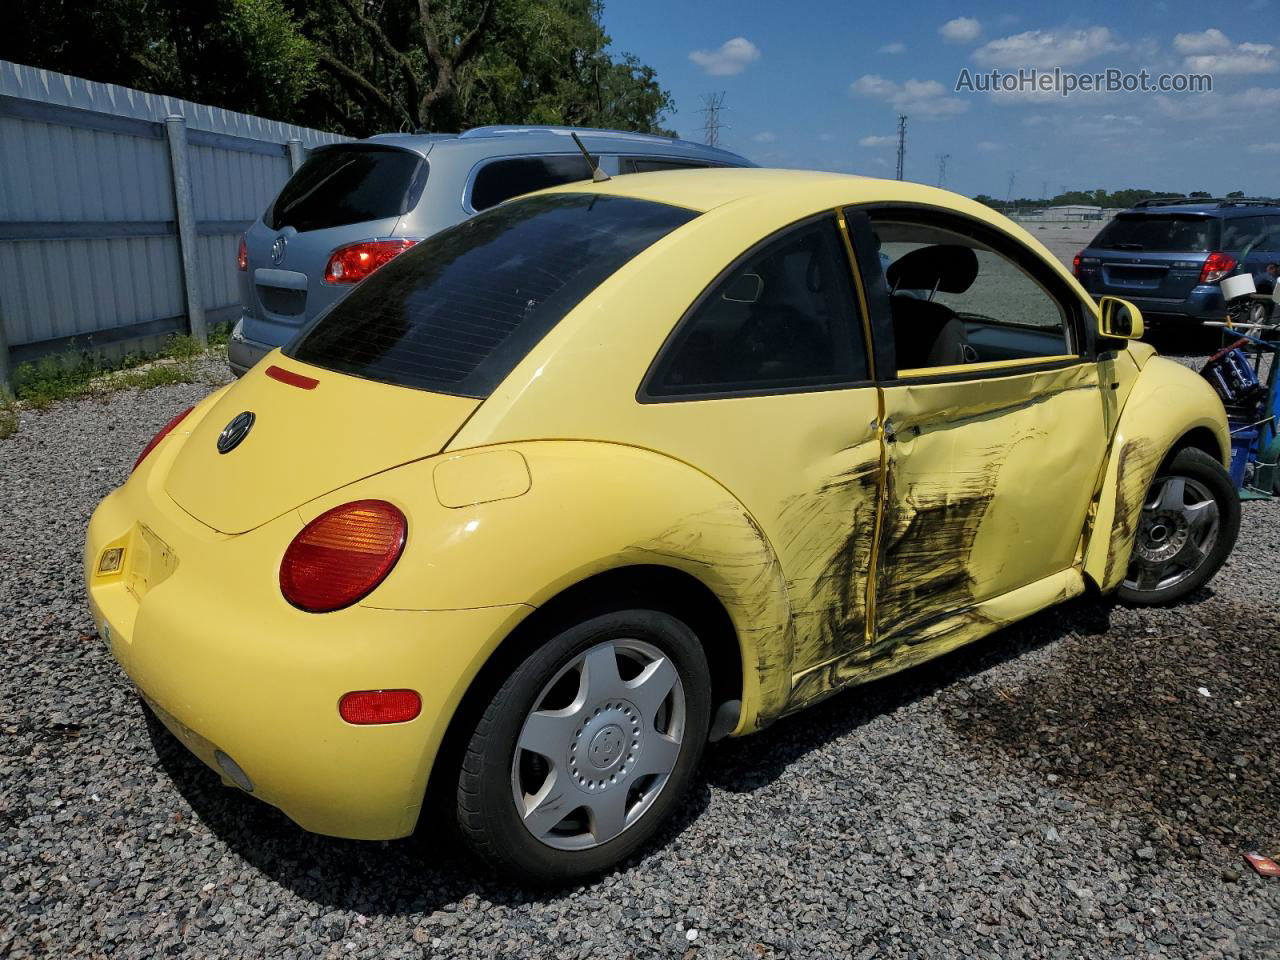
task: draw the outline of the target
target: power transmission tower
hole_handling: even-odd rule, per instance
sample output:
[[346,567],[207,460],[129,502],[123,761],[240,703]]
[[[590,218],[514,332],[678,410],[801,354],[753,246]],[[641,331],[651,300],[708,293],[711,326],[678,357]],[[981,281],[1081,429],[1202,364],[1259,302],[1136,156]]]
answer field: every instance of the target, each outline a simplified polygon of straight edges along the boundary
[[723,125],[720,119],[720,112],[724,107],[725,91],[708,94],[703,97],[704,129],[704,140],[707,145],[714,147],[719,146],[719,135]]
[[896,179],[900,181],[904,180],[904,167],[907,115],[901,113],[898,117],[898,139],[896,173]]
[[946,171],[947,163],[950,157],[949,153],[938,154],[938,175],[937,186],[941,188],[945,186],[946,180]]
[[1016,180],[1015,171],[1009,171],[1006,199],[1006,207],[1010,206],[1013,189]]

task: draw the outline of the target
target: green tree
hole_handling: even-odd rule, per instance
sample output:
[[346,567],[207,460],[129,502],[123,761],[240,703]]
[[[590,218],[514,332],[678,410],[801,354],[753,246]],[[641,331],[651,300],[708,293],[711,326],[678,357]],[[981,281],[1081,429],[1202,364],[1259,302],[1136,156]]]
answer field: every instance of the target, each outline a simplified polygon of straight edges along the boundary
[[0,35],[0,57],[105,82],[114,83],[277,119],[293,119],[298,102],[315,81],[315,53],[280,0],[95,0],[86,4],[66,0],[16,0],[12,26]]
[[494,123],[566,124],[657,131],[673,101],[657,82],[654,71],[629,54],[614,55],[602,26],[602,4],[597,0],[321,0],[292,0],[330,82],[308,99],[311,110],[325,114],[330,125],[357,136],[389,129],[447,131]]

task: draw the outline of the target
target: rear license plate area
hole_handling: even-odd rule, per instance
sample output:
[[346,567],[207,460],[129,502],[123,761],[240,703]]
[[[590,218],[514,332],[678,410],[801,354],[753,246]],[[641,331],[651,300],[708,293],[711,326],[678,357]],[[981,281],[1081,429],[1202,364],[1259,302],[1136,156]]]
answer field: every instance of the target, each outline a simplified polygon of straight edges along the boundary
[[146,525],[139,524],[135,530],[129,561],[129,568],[126,584],[129,591],[139,601],[149,592],[174,573],[179,562],[172,549]]

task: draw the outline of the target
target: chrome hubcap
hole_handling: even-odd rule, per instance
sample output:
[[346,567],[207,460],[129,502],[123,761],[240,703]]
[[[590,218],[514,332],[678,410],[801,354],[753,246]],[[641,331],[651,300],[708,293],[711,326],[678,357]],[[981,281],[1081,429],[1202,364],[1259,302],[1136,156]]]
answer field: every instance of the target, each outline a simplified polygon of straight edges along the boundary
[[1166,588],[1183,581],[1201,567],[1216,542],[1220,521],[1219,506],[1206,488],[1193,478],[1170,476],[1156,481],[1143,508],[1130,565],[1124,585],[1130,589],[1148,592]]
[[665,786],[679,756],[685,727],[685,701],[683,687],[673,664],[657,647],[639,640],[619,639],[595,645],[562,669],[540,693],[519,734],[511,774],[513,798],[524,825],[539,841],[560,849],[586,849],[610,841],[641,819]]

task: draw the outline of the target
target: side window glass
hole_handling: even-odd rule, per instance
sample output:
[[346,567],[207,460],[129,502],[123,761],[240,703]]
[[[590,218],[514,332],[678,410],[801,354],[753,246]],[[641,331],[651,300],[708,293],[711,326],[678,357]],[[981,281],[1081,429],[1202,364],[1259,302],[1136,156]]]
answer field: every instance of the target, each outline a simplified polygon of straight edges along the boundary
[[1222,243],[1224,250],[1243,255],[1255,249],[1260,249],[1264,247],[1269,224],[1267,218],[1260,216],[1225,219],[1223,224]]
[[697,162],[643,157],[623,157],[620,170],[624,173],[635,173],[656,172],[668,170],[696,168],[705,168],[707,164]]
[[[571,156],[516,157],[493,161],[483,166],[476,174],[471,190],[471,207],[477,211],[485,210],[513,197],[560,184],[591,179],[592,173],[583,157],[579,154]],[[593,162],[599,163],[598,157],[593,157]]]
[[873,220],[888,287],[898,369],[903,370],[1064,355],[1070,353],[1069,316],[1059,300],[1017,261],[977,239],[981,234],[967,235],[929,224]]
[[861,318],[855,306],[848,259],[833,219],[825,218],[796,227],[754,249],[724,273],[686,318],[665,352],[646,390],[651,397],[777,390],[788,391],[852,383],[868,378]]

